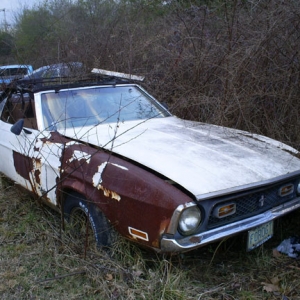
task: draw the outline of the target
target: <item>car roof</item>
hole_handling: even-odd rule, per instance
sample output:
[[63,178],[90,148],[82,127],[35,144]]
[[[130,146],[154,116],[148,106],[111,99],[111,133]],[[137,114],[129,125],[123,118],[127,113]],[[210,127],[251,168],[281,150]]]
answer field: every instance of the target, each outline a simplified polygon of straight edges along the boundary
[[0,69],[4,69],[15,68],[26,68],[31,67],[31,65],[21,64],[15,64],[11,65],[6,65],[0,66]]
[[70,62],[66,63],[59,63],[55,64],[47,65],[42,66],[35,70],[34,73],[39,71],[42,70],[49,70],[57,68],[61,68],[70,67],[70,68],[75,67],[79,67],[77,68],[83,67],[83,63],[79,62]]

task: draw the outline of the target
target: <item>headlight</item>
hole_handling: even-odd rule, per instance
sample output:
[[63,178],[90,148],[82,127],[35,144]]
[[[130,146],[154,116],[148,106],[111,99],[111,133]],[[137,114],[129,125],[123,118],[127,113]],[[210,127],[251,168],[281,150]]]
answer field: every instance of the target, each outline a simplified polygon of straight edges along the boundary
[[300,183],[298,183],[297,188],[297,194],[300,195]]
[[179,229],[180,233],[184,235],[188,235],[194,232],[197,228],[201,222],[202,217],[201,216],[201,212],[199,208],[195,206],[186,209],[182,211],[182,212],[179,219]]

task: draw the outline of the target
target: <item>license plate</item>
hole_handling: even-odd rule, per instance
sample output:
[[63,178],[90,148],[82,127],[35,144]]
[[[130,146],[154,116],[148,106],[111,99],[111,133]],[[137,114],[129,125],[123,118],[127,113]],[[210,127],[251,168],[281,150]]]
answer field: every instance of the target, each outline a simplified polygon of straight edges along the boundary
[[249,251],[257,247],[265,242],[273,236],[273,221],[270,221],[270,222],[263,224],[249,231],[248,232],[248,238],[247,247],[247,251]]

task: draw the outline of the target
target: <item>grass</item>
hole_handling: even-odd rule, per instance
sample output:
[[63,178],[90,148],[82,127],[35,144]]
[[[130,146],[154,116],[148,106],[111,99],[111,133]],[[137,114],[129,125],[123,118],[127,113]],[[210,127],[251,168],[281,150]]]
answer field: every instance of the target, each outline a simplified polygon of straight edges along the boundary
[[19,192],[14,186],[4,185],[0,188],[0,299],[158,299],[203,299],[207,300],[216,299],[230,300],[235,299],[300,299],[300,262],[285,255],[274,255],[273,250],[283,239],[299,233],[300,212],[295,212],[276,223],[274,237],[260,247],[248,253],[245,250],[245,236],[241,235],[227,240],[221,243],[216,243],[182,255],[165,256],[144,250],[121,238],[110,253],[89,249],[85,255],[84,250],[67,232],[61,232],[60,215]]

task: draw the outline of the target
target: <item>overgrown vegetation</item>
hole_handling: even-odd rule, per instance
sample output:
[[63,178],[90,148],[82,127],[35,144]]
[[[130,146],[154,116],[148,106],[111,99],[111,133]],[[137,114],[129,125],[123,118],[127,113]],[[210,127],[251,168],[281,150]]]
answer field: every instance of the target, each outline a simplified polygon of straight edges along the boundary
[[300,299],[299,282],[300,267],[299,260],[283,255],[273,255],[273,249],[284,239],[298,231],[300,216],[298,211],[276,223],[275,236],[261,247],[248,253],[245,252],[246,239],[240,236],[178,256],[164,256],[143,250],[123,239],[119,240],[110,252],[98,251],[90,248],[86,253],[77,241],[73,240],[67,231],[61,231],[61,221],[58,214],[18,191],[14,186],[2,185],[0,189],[0,291],[1,299],[146,299],[229,299]]
[[[14,44],[5,36],[1,37],[2,45],[6,45],[1,51],[1,60],[3,64],[9,61],[32,64],[36,67],[57,62],[72,61],[83,61],[88,68],[97,67],[117,71],[145,75],[147,88],[162,101],[167,102],[172,112],[180,117],[238,128],[264,134],[287,143],[299,149],[299,94],[299,86],[300,6],[299,1],[289,1],[265,0],[261,1],[243,0],[207,1],[203,0],[185,1],[150,1],[140,0],[102,1],[87,0],[69,1],[55,0],[43,2],[33,9],[24,10],[19,16],[15,28],[11,33]],[[11,55],[4,55],[9,45]]]

